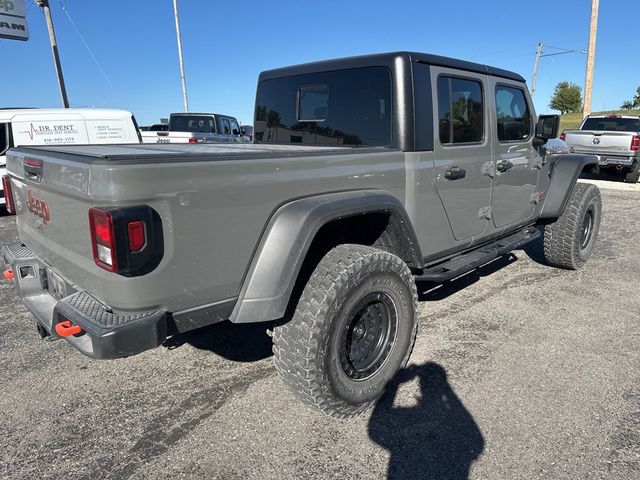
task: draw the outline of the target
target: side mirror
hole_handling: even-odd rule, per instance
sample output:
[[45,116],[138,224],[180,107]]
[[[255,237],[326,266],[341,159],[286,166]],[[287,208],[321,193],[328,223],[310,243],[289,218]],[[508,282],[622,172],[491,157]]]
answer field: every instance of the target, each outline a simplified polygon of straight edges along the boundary
[[239,130],[234,128],[232,131],[232,133],[235,137],[236,136],[240,135],[240,131]]
[[547,140],[558,137],[558,135],[560,124],[560,115],[540,115],[536,124],[535,133],[535,137],[542,140]]

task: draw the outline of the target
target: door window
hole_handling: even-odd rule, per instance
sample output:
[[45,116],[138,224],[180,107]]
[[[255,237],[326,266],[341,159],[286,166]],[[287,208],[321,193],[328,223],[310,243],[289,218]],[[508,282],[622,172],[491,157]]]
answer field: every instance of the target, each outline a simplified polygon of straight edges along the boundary
[[9,142],[8,127],[7,129],[8,124],[0,123],[0,155],[3,155],[9,147]]
[[223,134],[227,135],[231,134],[231,128],[230,123],[228,118],[222,118],[222,126]]
[[513,88],[499,85],[496,90],[497,133],[499,141],[504,142],[525,140],[529,137],[531,130],[530,114],[523,91],[517,88]]
[[482,90],[481,82],[477,81],[445,76],[440,76],[437,83],[438,105],[439,136],[441,144],[446,145],[482,142],[484,134],[484,114]]

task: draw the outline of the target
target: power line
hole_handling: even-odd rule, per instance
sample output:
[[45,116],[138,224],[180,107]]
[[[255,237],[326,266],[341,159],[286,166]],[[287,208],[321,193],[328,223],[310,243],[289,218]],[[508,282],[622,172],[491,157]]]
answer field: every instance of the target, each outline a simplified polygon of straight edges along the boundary
[[69,21],[72,26],[78,35],[85,48],[86,48],[97,67],[108,85],[115,95],[118,95],[116,91],[96,57],[86,41],[84,37],[79,29],[71,17],[67,9],[61,0],[57,0]]

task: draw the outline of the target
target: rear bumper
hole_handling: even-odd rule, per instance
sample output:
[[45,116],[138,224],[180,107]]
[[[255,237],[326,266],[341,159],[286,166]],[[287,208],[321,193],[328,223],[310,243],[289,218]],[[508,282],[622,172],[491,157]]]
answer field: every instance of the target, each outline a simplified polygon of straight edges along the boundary
[[167,338],[167,312],[162,310],[126,312],[114,312],[84,291],[75,289],[69,282],[52,273],[50,267],[36,257],[26,246],[19,242],[5,245],[2,252],[5,263],[14,273],[14,280],[22,299],[39,324],[51,335],[56,336],[55,328],[56,324],[68,320],[82,328],[83,333],[63,337],[84,354],[96,359],[108,359],[130,356],[158,346]]
[[619,165],[625,167],[631,167],[635,164],[633,163],[638,161],[638,157],[634,156],[619,155],[613,154],[610,155],[606,154],[598,154],[574,150],[576,154],[577,153],[585,154],[594,155],[598,158],[598,166],[606,168],[607,167],[614,167]]

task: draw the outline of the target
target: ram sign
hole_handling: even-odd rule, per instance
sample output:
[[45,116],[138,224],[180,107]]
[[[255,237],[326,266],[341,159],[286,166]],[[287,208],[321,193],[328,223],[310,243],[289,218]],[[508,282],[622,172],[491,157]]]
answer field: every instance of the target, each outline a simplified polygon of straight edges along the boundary
[[29,36],[24,0],[0,0],[0,38],[4,38],[18,40],[28,40]]

